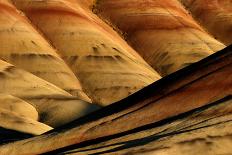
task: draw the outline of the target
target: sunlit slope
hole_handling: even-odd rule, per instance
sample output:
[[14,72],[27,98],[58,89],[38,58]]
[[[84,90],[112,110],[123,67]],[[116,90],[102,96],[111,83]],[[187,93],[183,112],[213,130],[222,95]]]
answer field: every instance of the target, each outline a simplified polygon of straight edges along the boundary
[[195,19],[196,20],[203,26],[217,39],[223,42],[227,45],[228,45],[232,44],[232,1],[230,0],[178,0],[180,1],[184,4],[186,8],[190,11]]
[[[36,109],[30,104],[24,101],[23,100],[13,96],[12,95],[0,94],[0,120],[0,127],[21,132],[31,134],[38,135],[48,131],[52,129],[52,128],[44,124],[38,122],[38,113]],[[1,135],[1,130],[0,133]]]
[[0,3],[0,58],[30,72],[35,75],[43,79],[48,81],[78,97],[83,100],[90,101],[90,100],[83,91],[78,80],[72,72],[56,52],[56,51],[39,33],[30,23],[30,21],[12,5],[6,0],[1,0]]
[[[13,155],[19,152],[22,154],[85,154],[110,154],[114,155],[144,153],[149,153],[163,154],[167,155],[186,154],[186,150],[191,154],[201,154],[212,155],[212,150],[217,151],[219,154],[228,153],[232,150],[227,146],[230,146],[232,111],[232,77],[231,70],[232,59],[231,46],[199,62],[162,79],[126,98],[126,99],[95,112],[88,116],[74,121],[61,127],[39,136],[23,140],[0,146],[0,153],[5,155],[9,154]],[[194,149],[197,147],[202,149]]]
[[15,130],[21,132],[35,135],[39,135],[44,133],[52,129],[54,129],[45,124],[39,122],[28,117],[23,117],[16,113],[8,110],[2,109],[0,107],[0,127],[7,129]]
[[124,44],[116,38],[108,31],[109,27],[102,26],[100,21],[93,17],[76,3],[64,0],[52,1],[41,1],[15,0],[13,1],[17,8],[23,10],[35,26],[38,27],[51,42],[54,47],[56,48],[73,71],[79,78],[83,87],[94,102],[103,105],[107,105],[126,97],[131,94],[159,79],[160,77],[152,68],[147,65],[135,51],[128,51],[126,46],[124,49]]
[[[229,38],[230,0],[198,0],[194,1],[188,0],[0,0],[0,155],[63,154],[85,155],[90,154],[125,155],[198,155],[231,154],[232,116],[232,45],[220,51],[228,43],[222,40]],[[210,21],[203,24],[201,16]],[[218,24],[212,31],[207,27]],[[217,37],[214,32],[221,33]],[[225,31],[229,34],[226,38]],[[85,102],[90,101],[89,96],[93,102]],[[181,3],[185,4],[186,9]],[[159,75],[156,70],[164,77]]]
[[23,117],[28,117],[34,120],[38,120],[39,119],[37,110],[30,104],[19,98],[15,97],[11,95],[5,94],[0,94],[0,108],[3,109],[8,110],[12,112],[14,112],[18,114]]
[[123,32],[125,38],[152,67],[164,76],[176,71],[212,54],[213,53],[218,51],[225,47],[224,45],[205,32],[194,20],[178,1],[179,0],[157,0],[153,1],[149,0],[97,0],[94,7],[94,11],[101,17],[117,27]]
[[19,69],[14,66],[10,64],[0,60],[0,93],[4,93],[13,95],[17,97],[24,98],[42,97],[41,98],[46,97],[59,96],[61,97],[66,96],[70,96],[71,98],[71,95],[63,90],[37,77],[30,73],[23,70]]
[[[74,97],[68,93],[52,84],[37,77],[32,74],[20,69],[19,69],[12,65],[3,61],[0,61],[0,93],[9,94],[22,99],[33,105],[37,110],[39,114],[39,121],[46,123],[55,127],[67,123],[88,113],[94,110],[96,110],[96,106],[86,102],[80,100],[76,97]],[[19,106],[17,103],[12,104],[13,108],[13,112],[17,111],[15,108]],[[8,102],[6,98],[6,102]],[[30,112],[33,113],[33,111]]]

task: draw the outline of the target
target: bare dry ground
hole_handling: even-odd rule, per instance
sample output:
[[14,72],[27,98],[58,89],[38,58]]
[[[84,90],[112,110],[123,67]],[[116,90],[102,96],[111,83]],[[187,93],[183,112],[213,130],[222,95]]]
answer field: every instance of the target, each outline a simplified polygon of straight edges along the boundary
[[80,155],[91,154],[130,155],[134,154],[151,155],[224,155],[232,154],[232,132],[231,128],[232,94],[232,34],[232,0],[227,0],[0,0],[0,155],[60,154],[75,154]]

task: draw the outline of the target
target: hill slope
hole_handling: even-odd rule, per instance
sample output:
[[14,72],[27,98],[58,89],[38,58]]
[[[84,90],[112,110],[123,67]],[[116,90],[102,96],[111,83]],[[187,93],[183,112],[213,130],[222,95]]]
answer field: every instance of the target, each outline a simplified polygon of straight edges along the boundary
[[225,0],[125,0],[0,0],[0,155],[29,154],[126,154],[155,154],[174,155],[197,154],[201,155],[228,154],[232,153],[231,146],[231,124],[232,66],[231,27],[231,0]]
[[[230,137],[231,131],[229,129],[231,125],[231,108],[232,78],[231,69],[232,57],[231,46],[223,51],[175,73],[158,81],[127,98],[117,103],[113,104],[98,111],[87,117],[78,120],[40,136],[9,144],[4,145],[0,147],[0,154],[16,154],[20,152],[23,154],[40,154],[44,153],[53,154],[63,153],[74,154],[96,154],[100,152],[100,154],[122,154],[148,152],[155,151],[156,154],[160,151],[173,154],[177,153],[184,154],[185,149],[190,150],[196,145],[189,145],[199,141],[199,145],[203,144],[207,142],[207,137],[217,137],[216,139],[211,138],[210,142],[214,145],[209,152],[209,147],[204,145],[199,152],[203,153],[205,149],[209,155],[212,149],[221,152],[231,152],[229,148],[225,150],[221,149],[217,150],[218,147],[224,148],[224,145],[230,145],[232,141],[223,141]],[[195,89],[200,87],[202,89]],[[224,143],[217,143],[221,141]]]

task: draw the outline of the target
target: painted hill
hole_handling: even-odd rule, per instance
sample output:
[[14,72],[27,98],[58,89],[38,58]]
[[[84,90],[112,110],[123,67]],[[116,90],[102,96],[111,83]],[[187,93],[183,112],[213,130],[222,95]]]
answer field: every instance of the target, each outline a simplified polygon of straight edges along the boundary
[[200,24],[204,26],[207,30],[219,40],[226,44],[226,45],[230,45],[232,42],[232,35],[231,37],[232,31],[232,13],[231,15],[232,7],[232,1],[230,0],[214,0],[210,1],[204,0],[180,0],[185,6],[185,7],[189,9],[192,14]]
[[1,31],[0,38],[1,43],[0,52],[1,50],[0,57],[1,59],[11,63],[18,67],[28,71],[37,76],[47,81],[52,83],[65,90],[81,98],[82,99],[90,102],[89,98],[82,92],[82,89],[78,80],[65,63],[59,56],[56,51],[30,23],[27,18],[25,18],[12,4],[4,2],[0,2],[1,11],[0,18],[0,27]]
[[[0,147],[0,154],[17,154],[19,151],[22,154],[40,154],[44,153],[49,154],[109,154],[157,154],[161,153],[174,155],[176,154],[193,154],[197,153],[210,155],[213,151],[226,154],[231,152],[231,147],[225,147],[231,145],[230,137],[231,133],[231,110],[232,76],[231,72],[232,54],[232,48],[230,47],[201,61],[162,79],[121,101],[104,108],[87,116],[77,120],[37,137],[27,139],[4,145]],[[198,149],[192,149],[199,145]],[[200,87],[202,89],[195,89]]]
[[130,154],[161,155],[194,155],[231,154],[231,109],[232,97],[232,49],[231,26],[232,0],[226,0],[102,0],[0,0],[0,155],[53,154],[99,154],[126,155]]
[[94,10],[100,16],[118,27],[124,34],[124,36],[129,42],[148,63],[162,75],[165,76],[180,69],[189,65],[190,64],[208,56],[215,52],[224,48],[225,46],[206,33],[200,25],[199,26],[177,0],[150,1],[128,0],[100,0],[95,6]]
[[99,21],[77,4],[76,5],[68,1],[53,1],[45,3],[41,3],[41,1],[21,1],[14,1],[16,6],[24,11],[29,18],[46,36],[59,51],[59,52],[75,74],[80,80],[83,87],[92,100],[92,101],[101,105],[107,105],[117,101],[154,82],[161,77],[139,57],[133,50],[127,51],[125,45],[118,41],[114,34],[110,34]]

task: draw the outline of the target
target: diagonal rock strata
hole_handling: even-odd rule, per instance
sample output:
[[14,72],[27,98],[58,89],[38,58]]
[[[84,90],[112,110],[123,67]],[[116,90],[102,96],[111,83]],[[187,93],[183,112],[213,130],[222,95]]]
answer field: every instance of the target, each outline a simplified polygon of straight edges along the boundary
[[[126,155],[131,154],[156,155],[194,155],[231,154],[231,148],[232,76],[231,72],[232,58],[232,50],[230,46],[221,51],[216,52],[225,47],[220,41],[228,45],[230,41],[229,31],[230,17],[230,0],[198,0],[194,1],[188,0],[163,0],[110,0],[38,0],[0,0],[0,60],[0,84],[0,155],[37,154],[75,154],[79,155],[94,154]],[[141,58],[145,56],[151,61],[156,60],[153,67],[166,77],[159,80],[160,76]],[[140,55],[127,44],[127,42],[137,49],[145,50]],[[87,103],[88,97],[83,93],[82,88],[93,100],[93,104]],[[96,105],[110,105],[95,112],[90,113],[100,108]],[[188,8],[192,15],[182,6],[180,1]],[[201,61],[193,63],[209,55],[212,55]],[[176,72],[175,71],[186,66],[187,67]],[[203,18],[209,21],[204,23]],[[100,20],[98,16],[107,21]],[[228,32],[227,37],[224,32]]]
[[46,153],[47,154],[98,154],[117,155],[136,154],[157,155],[161,154],[170,155],[181,155],[187,154],[191,155],[200,154],[204,154],[208,155],[217,153],[220,154],[229,154],[231,151],[230,145],[232,144],[231,139],[231,131],[232,119],[231,115],[232,105],[232,97],[229,96],[210,104],[168,119],[163,120],[154,124],[150,124],[134,131],[130,131],[122,134],[91,141],[77,145],[67,147]]
[[[23,154],[39,154],[61,149],[73,145],[75,146],[93,140],[97,140],[109,136],[115,137],[129,133],[139,131],[150,124],[156,123],[165,119],[170,118],[189,111],[206,106],[211,107],[210,104],[215,102],[217,103],[224,98],[229,99],[226,97],[232,94],[231,85],[232,85],[231,70],[232,57],[231,46],[199,62],[188,67],[160,80],[129,97],[117,103],[111,105],[105,108],[79,120],[78,120],[40,136],[4,145],[0,147],[0,154],[15,154],[20,151]],[[213,130],[218,128],[216,121],[223,124],[224,120],[231,119],[229,114],[227,118],[226,115],[230,113],[230,109],[226,109],[227,105],[231,106],[231,102],[225,102],[226,107],[215,107],[220,109],[215,116],[222,119],[214,120],[213,115],[215,111],[204,111],[200,118],[209,119],[209,124],[214,125]],[[186,126],[189,130],[195,127],[187,124],[175,127],[181,121],[178,121],[168,125],[174,126],[174,128],[170,130],[172,132],[185,130]],[[193,119],[192,121],[196,128],[201,127],[201,120]],[[230,125],[227,128],[218,134],[227,132]],[[203,133],[207,132],[209,130],[199,130]],[[34,150],[30,150],[31,146]],[[124,149],[121,150],[123,153]],[[193,114],[190,118],[194,116]],[[212,116],[212,121],[210,120]]]

